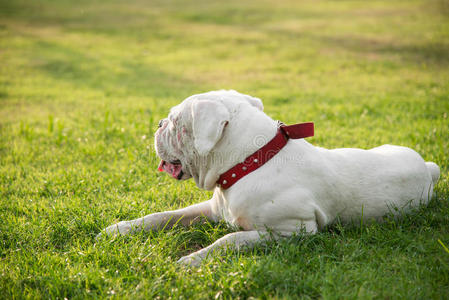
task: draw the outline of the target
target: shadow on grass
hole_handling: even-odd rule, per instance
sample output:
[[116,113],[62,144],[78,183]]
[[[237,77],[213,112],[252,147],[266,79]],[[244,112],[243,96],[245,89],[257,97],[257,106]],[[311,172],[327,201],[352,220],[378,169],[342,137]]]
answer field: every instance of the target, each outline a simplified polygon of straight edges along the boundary
[[[386,33],[379,34],[378,38],[370,37],[346,31],[324,36],[322,30],[317,30],[321,25],[324,29],[330,26],[328,20],[344,24],[347,18],[360,17],[357,11],[336,11],[334,15],[325,10],[321,11],[308,7],[303,10],[271,10],[264,7],[247,7],[243,8],[214,6],[204,7],[199,11],[189,11],[177,14],[179,18],[193,23],[222,25],[237,28],[236,33],[243,36],[246,31],[256,31],[271,36],[276,39],[281,39],[285,43],[290,44],[303,38],[318,42],[319,48],[334,50],[338,49],[364,56],[370,59],[400,58],[411,64],[420,66],[428,64],[438,68],[446,68],[449,64],[449,43],[437,40],[416,40],[412,43],[402,42],[382,39]],[[431,4],[426,10],[434,14],[447,14],[449,6],[441,2]],[[400,9],[391,11],[387,9],[371,12],[377,14],[378,22],[383,22],[381,18],[385,15],[389,17],[400,16],[405,13]],[[286,20],[297,22],[297,26],[273,29],[265,26],[271,22]],[[307,28],[307,23],[309,19],[319,20],[317,28]],[[367,10],[367,14],[372,13]]]
[[108,57],[93,57],[81,51],[54,43],[45,41],[37,41],[36,43],[39,50],[37,54],[38,58],[34,68],[48,75],[54,79],[59,81],[63,81],[77,87],[87,88],[104,92],[106,96],[131,96],[158,97],[182,96],[189,95],[193,92],[193,83],[179,76],[167,73],[154,66],[150,66],[141,62],[137,58],[134,62],[127,59],[122,59],[119,55]]
[[387,57],[398,57],[416,65],[430,64],[434,67],[445,68],[449,65],[449,44],[437,41],[425,43],[402,43],[383,41],[379,39],[368,38],[360,36],[351,35],[336,37],[338,36],[320,36],[316,35],[311,37],[313,37],[321,43],[331,48],[342,49],[351,52],[374,57],[378,56],[383,58]]

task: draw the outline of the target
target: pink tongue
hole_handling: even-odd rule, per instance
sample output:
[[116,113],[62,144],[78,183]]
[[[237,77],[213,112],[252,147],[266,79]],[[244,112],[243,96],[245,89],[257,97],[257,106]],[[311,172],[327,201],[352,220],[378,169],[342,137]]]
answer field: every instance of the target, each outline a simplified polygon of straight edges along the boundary
[[163,160],[162,159],[158,167],[159,172],[160,171],[165,171],[170,174],[173,178],[178,179],[182,169],[182,165],[180,164],[172,164]]

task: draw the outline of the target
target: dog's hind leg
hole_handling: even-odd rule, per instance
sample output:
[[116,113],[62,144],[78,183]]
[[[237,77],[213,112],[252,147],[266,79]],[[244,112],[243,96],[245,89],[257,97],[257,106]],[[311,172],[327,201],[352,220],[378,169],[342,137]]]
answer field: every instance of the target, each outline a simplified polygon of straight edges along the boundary
[[193,253],[189,255],[185,256],[177,261],[185,265],[194,266],[198,266],[201,262],[204,259],[210,254],[220,249],[228,248],[238,250],[242,248],[252,248],[256,243],[260,242],[269,238],[269,233],[265,232],[260,232],[253,230],[255,231],[243,231],[231,233],[226,235],[207,247]]
[[[284,238],[292,235],[295,232],[276,232],[258,231],[255,230],[251,231],[241,231],[228,234],[213,243],[207,247],[179,259],[178,262],[190,266],[198,266],[204,258],[216,251],[228,248],[236,250],[247,249],[253,248],[258,243],[270,240],[276,240],[280,238]],[[315,221],[311,222],[303,222],[302,229],[308,233],[313,234],[317,232],[317,225]]]

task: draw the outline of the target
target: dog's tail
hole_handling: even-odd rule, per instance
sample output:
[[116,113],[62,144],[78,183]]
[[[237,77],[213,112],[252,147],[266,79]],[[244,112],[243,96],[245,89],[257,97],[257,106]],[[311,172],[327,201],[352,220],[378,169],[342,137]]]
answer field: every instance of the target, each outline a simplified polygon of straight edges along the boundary
[[434,187],[435,186],[440,176],[440,169],[438,165],[433,162],[427,162],[425,163],[429,172],[429,173],[431,176]]

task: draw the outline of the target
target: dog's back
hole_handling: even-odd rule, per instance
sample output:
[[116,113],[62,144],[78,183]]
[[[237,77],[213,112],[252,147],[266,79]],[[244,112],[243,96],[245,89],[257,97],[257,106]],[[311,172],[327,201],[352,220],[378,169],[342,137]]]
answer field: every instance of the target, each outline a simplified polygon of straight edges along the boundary
[[341,207],[340,215],[344,218],[352,219],[356,216],[361,214],[361,209],[363,206],[363,216],[367,218],[377,218],[389,212],[407,211],[409,208],[428,203],[432,196],[434,187],[439,177],[439,168],[435,163],[425,162],[419,154],[410,148],[390,145],[384,145],[368,150],[345,148],[329,150],[330,161],[334,171],[338,176],[339,184],[344,187],[345,207]]

